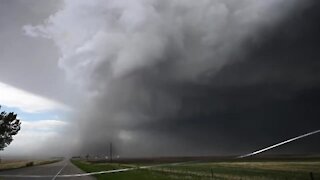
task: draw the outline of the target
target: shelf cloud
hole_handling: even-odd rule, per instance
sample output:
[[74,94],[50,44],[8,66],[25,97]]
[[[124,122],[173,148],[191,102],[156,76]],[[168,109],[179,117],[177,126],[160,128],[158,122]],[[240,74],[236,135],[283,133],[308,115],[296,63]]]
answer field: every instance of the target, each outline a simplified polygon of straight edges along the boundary
[[[36,25],[29,24],[23,27],[25,34],[32,37],[50,39],[60,52],[58,66],[65,71],[68,79],[86,92],[73,117],[79,126],[79,152],[104,153],[107,149],[108,142],[113,142],[117,152],[126,155],[173,155],[220,154],[237,153],[265,143],[271,144],[276,139],[306,131],[319,124],[315,119],[317,114],[315,110],[319,97],[316,92],[319,88],[320,77],[317,71],[308,71],[312,67],[319,67],[319,63],[315,59],[320,56],[317,44],[316,23],[319,18],[316,8],[320,4],[312,0],[303,2],[299,1],[271,0],[267,1],[247,0],[203,0],[199,1],[159,0],[99,0],[95,1],[79,0],[67,0],[61,9],[48,17],[42,24]],[[236,144],[237,150],[230,147]],[[291,126],[289,131],[287,124]]]

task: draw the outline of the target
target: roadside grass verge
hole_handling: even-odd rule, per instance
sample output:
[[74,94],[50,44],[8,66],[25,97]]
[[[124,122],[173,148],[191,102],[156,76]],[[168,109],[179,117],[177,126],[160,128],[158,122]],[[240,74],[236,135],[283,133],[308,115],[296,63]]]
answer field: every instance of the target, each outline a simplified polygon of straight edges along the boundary
[[[138,169],[130,171],[98,175],[94,176],[98,179],[122,180],[126,179],[141,180],[187,179],[192,180],[194,179],[201,180],[217,179],[222,180],[232,179],[236,180],[243,179],[268,180],[266,179],[285,180],[289,179],[296,180],[310,180],[311,178],[310,171],[314,179],[320,179],[320,161],[263,161],[251,162],[253,161],[245,162],[222,162],[190,163],[175,165],[168,165],[153,167],[149,169]],[[71,160],[75,165],[86,172],[93,172],[109,170],[132,167],[138,167],[132,164],[128,165],[124,164],[108,163],[96,163],[77,160]]]
[[167,171],[165,170],[183,172],[196,174],[209,177],[211,176],[214,179],[277,179],[281,180],[291,179],[295,179],[299,180],[302,179],[310,180],[311,178],[310,172],[312,172],[314,179],[320,179],[320,161],[314,162],[306,162],[302,161],[298,162],[294,162],[290,161],[286,162],[267,162],[224,162],[202,163],[198,163],[188,164],[176,166],[169,166],[156,169],[157,170]]
[[[190,179],[189,176],[190,175],[171,173],[163,172],[159,172],[151,170],[145,169],[135,169],[135,170],[123,172],[114,173],[106,174],[94,175],[98,180],[102,180],[106,179],[111,180],[128,180],[126,179],[135,180],[171,180],[186,179]],[[71,160],[72,163],[81,169],[86,172],[94,172],[110,170],[126,168],[138,167],[136,166],[123,164],[109,163],[92,163],[84,161],[78,160]]]

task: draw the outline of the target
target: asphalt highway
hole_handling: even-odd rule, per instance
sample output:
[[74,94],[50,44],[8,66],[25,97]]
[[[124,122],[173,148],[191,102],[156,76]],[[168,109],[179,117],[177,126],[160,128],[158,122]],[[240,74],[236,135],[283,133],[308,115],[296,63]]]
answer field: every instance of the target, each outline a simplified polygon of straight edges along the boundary
[[28,167],[24,168],[9,170],[4,171],[0,171],[0,179],[3,180],[1,179],[7,180],[5,179],[12,180],[16,179],[19,180],[30,180],[34,179],[45,180],[66,179],[67,180],[71,179],[71,180],[75,179],[84,180],[94,180],[95,178],[91,176],[73,177],[59,177],[59,175],[79,174],[84,172],[75,166],[68,160],[64,160],[56,163],[49,164],[37,166]]

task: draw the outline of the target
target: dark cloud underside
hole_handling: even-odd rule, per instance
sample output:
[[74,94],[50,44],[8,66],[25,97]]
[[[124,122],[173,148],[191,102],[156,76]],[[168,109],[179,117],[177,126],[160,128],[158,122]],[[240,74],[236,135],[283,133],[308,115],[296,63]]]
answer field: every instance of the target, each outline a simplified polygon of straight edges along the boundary
[[[179,1],[135,1],[131,4],[120,1],[108,1],[103,4],[80,1],[66,1],[64,8],[49,19],[44,25],[34,26],[24,26],[27,34],[52,39],[62,53],[58,63],[72,79],[91,94],[75,116],[80,128],[79,139],[81,143],[78,153],[106,153],[109,142],[113,142],[116,153],[126,156],[175,155],[199,155],[236,154],[245,153],[319,128],[320,84],[320,24],[319,2],[313,0],[290,4],[286,1],[224,1],[187,1],[183,4]],[[270,153],[297,153],[320,152],[319,136],[313,136],[285,146]]]

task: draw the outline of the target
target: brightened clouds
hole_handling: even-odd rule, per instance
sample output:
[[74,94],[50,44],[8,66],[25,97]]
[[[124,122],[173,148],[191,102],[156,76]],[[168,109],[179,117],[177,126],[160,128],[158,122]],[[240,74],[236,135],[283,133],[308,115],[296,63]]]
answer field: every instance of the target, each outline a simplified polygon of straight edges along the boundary
[[9,155],[22,155],[26,156],[35,154],[40,155],[50,155],[47,153],[54,149],[59,149],[54,153],[64,153],[66,145],[62,143],[69,143],[68,139],[65,135],[64,131],[69,127],[69,123],[60,118],[64,119],[66,114],[72,109],[65,105],[50,99],[16,88],[4,83],[0,82],[0,105],[2,105],[1,111],[14,112],[18,114],[18,118],[21,119],[21,129],[17,135],[14,138],[13,142],[4,150],[4,154]]
[[30,113],[35,113],[51,111],[56,110],[66,110],[67,112],[71,108],[67,106],[58,102],[40,96],[14,87],[4,83],[0,82],[0,105],[2,105],[13,108],[17,108],[21,110],[22,111]]
[[38,121],[22,121],[23,125],[23,128],[27,131],[38,131],[36,132],[44,131],[48,132],[49,131],[56,131],[60,129],[58,128],[64,127],[69,123],[59,120],[40,120]]
[[21,130],[14,138],[13,142],[4,150],[4,154],[9,155],[15,155],[19,154],[26,155],[31,155],[35,153],[45,153],[54,146],[60,145],[62,140],[67,139],[60,132],[65,130],[69,125],[69,123],[59,120],[44,120],[30,121],[22,120]]

